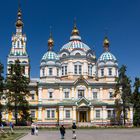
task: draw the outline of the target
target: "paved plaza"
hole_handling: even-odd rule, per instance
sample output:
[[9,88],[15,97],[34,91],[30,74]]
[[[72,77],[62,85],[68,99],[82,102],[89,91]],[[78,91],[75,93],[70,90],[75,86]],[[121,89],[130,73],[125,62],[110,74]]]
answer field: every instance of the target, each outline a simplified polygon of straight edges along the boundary
[[[84,130],[77,130],[77,140],[140,140],[140,129],[88,129]],[[59,131],[40,131],[38,136],[32,136],[30,133],[23,138],[19,139],[22,140],[60,140],[60,136]],[[72,138],[72,134],[71,130],[66,130],[66,133],[65,140],[71,140]]]

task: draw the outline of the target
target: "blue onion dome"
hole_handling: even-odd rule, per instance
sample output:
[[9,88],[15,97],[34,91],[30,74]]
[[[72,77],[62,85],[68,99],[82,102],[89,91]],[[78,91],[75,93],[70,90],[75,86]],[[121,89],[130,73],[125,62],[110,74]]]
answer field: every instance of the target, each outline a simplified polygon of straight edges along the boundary
[[44,62],[49,61],[55,61],[59,60],[59,57],[52,49],[54,45],[54,41],[52,37],[52,33],[50,33],[50,36],[48,40],[48,50],[43,56],[41,62],[46,61]]
[[75,49],[81,49],[86,52],[91,49],[89,48],[91,47],[89,47],[84,43],[81,41],[81,38],[79,34],[79,30],[77,28],[76,24],[74,24],[74,27],[71,34],[70,41],[61,48],[60,51],[64,50],[68,50],[70,52],[74,50]]
[[116,58],[109,50],[110,43],[107,37],[106,36],[103,43],[104,51],[101,55],[98,60],[98,62],[104,61],[105,62],[110,61],[117,62],[117,59]]

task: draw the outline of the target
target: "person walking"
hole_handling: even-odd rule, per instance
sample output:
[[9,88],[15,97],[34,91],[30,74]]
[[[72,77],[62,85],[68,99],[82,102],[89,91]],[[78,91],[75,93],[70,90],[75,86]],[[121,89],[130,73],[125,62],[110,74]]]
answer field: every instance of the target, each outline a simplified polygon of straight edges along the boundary
[[38,127],[36,123],[35,128],[35,135],[38,136]]
[[13,130],[14,126],[12,122],[9,123],[11,124],[9,124],[11,132],[13,133]]
[[61,125],[60,129],[61,139],[64,139],[65,133],[65,129],[63,125]]
[[73,123],[72,127],[72,131],[73,135],[72,139],[76,139],[76,131],[77,127],[75,123]]
[[35,129],[35,127],[33,123],[31,125],[31,135],[34,135]]

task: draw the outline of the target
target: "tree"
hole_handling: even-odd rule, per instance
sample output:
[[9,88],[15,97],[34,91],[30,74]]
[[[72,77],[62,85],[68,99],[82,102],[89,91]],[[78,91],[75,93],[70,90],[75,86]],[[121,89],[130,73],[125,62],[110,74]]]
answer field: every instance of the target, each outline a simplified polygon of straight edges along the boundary
[[140,126],[140,78],[135,77],[137,78],[135,78],[134,86],[134,90],[132,98],[133,104],[134,105],[133,108],[134,109],[133,124],[136,126]]
[[28,84],[29,86],[29,79],[25,76],[24,75],[24,67],[21,65],[19,60],[16,60],[15,63],[10,65],[9,74],[7,77],[6,82],[6,87],[8,92],[7,92],[8,106],[9,110],[14,110],[15,122],[17,126],[18,122],[18,114],[22,112],[23,109],[24,111],[24,106],[25,100],[27,103],[26,97],[30,96],[29,95]]
[[[3,80],[4,82],[3,71],[3,67],[4,69],[3,64],[0,63],[0,101],[1,101],[1,98],[3,94],[4,85]],[[3,106],[1,102],[0,102],[0,124],[2,121],[2,112]]]
[[129,106],[130,101],[131,103],[131,81],[127,75],[126,74],[126,66],[124,65],[123,64],[119,70],[119,75],[116,79],[115,94],[116,98],[117,96],[115,103],[116,104],[117,116],[119,118],[117,118],[120,122],[122,111],[123,113],[123,123],[125,126],[126,122],[126,108],[130,107]]

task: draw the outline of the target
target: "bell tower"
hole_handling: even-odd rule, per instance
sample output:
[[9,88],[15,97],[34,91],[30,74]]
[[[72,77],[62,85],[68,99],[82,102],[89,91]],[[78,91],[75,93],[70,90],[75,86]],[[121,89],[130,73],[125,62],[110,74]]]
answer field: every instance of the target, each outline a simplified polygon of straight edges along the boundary
[[18,7],[17,20],[15,24],[16,28],[16,33],[12,35],[12,40],[11,38],[12,43],[12,47],[11,48],[9,56],[8,54],[7,63],[7,74],[9,74],[9,68],[10,64],[14,64],[15,60],[17,60],[18,59],[23,67],[24,67],[24,75],[29,78],[30,76],[30,64],[29,57],[26,50],[26,43],[27,39],[25,34],[23,34],[23,24],[24,26],[22,19],[22,12],[20,6]]

